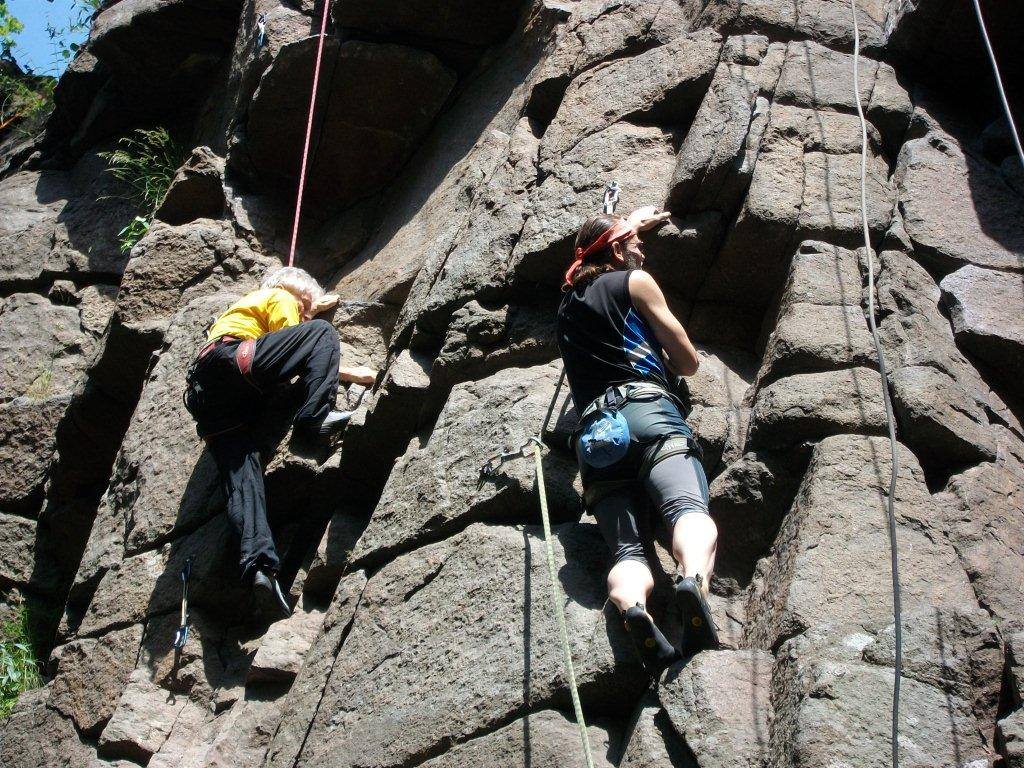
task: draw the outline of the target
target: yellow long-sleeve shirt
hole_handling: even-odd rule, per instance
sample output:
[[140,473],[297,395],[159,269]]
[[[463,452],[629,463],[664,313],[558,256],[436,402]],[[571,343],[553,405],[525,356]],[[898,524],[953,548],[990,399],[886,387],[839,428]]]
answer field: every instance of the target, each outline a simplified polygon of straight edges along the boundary
[[267,333],[296,325],[301,321],[299,301],[288,291],[278,288],[258,290],[248,294],[234,304],[215,321],[208,334],[208,341],[227,335],[243,339],[255,339]]

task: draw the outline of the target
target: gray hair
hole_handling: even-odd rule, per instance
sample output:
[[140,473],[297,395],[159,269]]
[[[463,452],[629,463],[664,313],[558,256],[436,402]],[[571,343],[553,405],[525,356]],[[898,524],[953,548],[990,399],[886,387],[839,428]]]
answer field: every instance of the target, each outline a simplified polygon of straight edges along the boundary
[[312,302],[316,301],[324,295],[324,290],[310,274],[302,269],[294,267],[283,267],[269,273],[263,280],[260,287],[264,289],[277,288],[282,288],[296,295],[308,295]]

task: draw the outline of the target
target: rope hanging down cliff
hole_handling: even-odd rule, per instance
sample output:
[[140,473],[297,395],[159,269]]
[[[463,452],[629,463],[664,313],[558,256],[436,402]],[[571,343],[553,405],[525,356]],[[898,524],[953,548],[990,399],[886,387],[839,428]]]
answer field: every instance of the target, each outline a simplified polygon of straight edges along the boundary
[[[856,0],[851,0],[854,36],[853,77],[855,98],[862,136],[860,178],[861,216],[868,270],[868,307],[867,318],[878,360],[890,443],[892,468],[887,501],[887,513],[891,550],[895,651],[891,738],[892,768],[899,768],[899,713],[902,659],[901,589],[899,575],[894,503],[898,466],[894,416],[888,385],[887,371],[875,320],[874,260],[870,242],[866,202],[867,128],[860,97],[858,68],[860,45]],[[981,9],[979,0],[972,0],[984,44],[993,69],[996,85],[1019,159],[1024,168],[1024,149],[1008,101],[998,65]]]
[[899,710],[902,661],[901,589],[899,577],[897,537],[894,504],[898,469],[897,445],[894,415],[889,391],[886,365],[875,321],[874,255],[871,247],[867,213],[866,189],[867,147],[867,126],[861,102],[859,86],[859,67],[860,41],[856,0],[851,0],[854,35],[853,74],[853,88],[862,137],[860,173],[861,219],[868,270],[868,305],[867,320],[878,359],[891,453],[891,472],[886,509],[890,542],[890,550],[895,641],[894,676],[891,735],[892,768],[899,768]]
[[[481,476],[494,477],[503,462],[516,458],[529,456],[532,451],[534,460],[551,590],[552,609],[558,625],[563,654],[563,661],[587,768],[594,768],[594,764],[575,674],[561,594],[559,589],[542,462],[542,438],[555,408],[565,377],[563,369],[545,417],[537,434],[529,439],[517,450],[496,455],[488,460],[481,469]],[[614,191],[617,198],[617,184]],[[608,197],[606,193],[606,208]]]
[[315,63],[311,97],[306,130],[294,219],[288,258],[288,266],[293,266],[296,249],[307,170],[319,80],[322,64],[322,57],[326,33],[327,21],[330,5],[329,0],[323,0],[323,9]]
[[999,96],[1007,119],[1022,168],[1024,168],[1024,151],[1015,121],[1014,121],[997,62],[981,9],[979,0],[972,0],[983,40],[993,71]]
[[[534,460],[551,589],[552,606],[559,628],[566,674],[587,768],[594,768],[594,764],[581,702],[578,691],[561,594],[558,583],[542,462],[542,439],[557,404],[566,375],[563,367],[545,417],[537,434],[529,439],[516,451],[496,454],[481,467],[481,474],[486,477],[493,477],[503,462],[519,457],[525,457],[532,451]],[[606,184],[602,209],[605,214],[613,214],[618,203],[620,188],[618,182],[613,180]]]

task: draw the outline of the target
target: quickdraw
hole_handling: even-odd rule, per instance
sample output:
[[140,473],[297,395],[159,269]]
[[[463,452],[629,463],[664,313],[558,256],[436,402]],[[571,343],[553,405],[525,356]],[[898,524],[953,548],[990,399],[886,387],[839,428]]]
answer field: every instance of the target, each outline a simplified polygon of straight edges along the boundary
[[177,650],[181,650],[186,644],[189,634],[189,583],[194,556],[189,556],[186,560],[180,575],[182,583],[182,595],[180,624],[177,630],[173,643],[173,647]]
[[620,188],[618,182],[614,180],[606,183],[603,202],[603,214],[614,214],[618,203]]
[[537,437],[531,437],[517,449],[513,451],[497,454],[487,460],[482,466],[480,470],[481,475],[485,477],[495,477],[503,464],[508,461],[517,458],[525,458],[530,456],[534,446],[541,446],[541,440]]
[[255,46],[257,51],[262,50],[266,37],[266,26],[267,18],[266,13],[262,12],[258,14],[256,21],[257,33],[255,40]]

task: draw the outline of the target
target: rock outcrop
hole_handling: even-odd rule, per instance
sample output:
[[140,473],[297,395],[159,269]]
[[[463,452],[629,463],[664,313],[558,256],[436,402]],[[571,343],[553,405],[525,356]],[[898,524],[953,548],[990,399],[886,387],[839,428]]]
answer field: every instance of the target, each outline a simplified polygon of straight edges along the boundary
[[[355,412],[341,439],[315,445],[289,433],[290,397],[272,403],[262,434],[269,514],[294,615],[267,627],[244,584],[214,465],[180,399],[185,375],[210,319],[287,258],[323,0],[117,0],[103,3],[84,45],[56,88],[56,108],[43,135],[3,158],[0,203],[0,622],[26,607],[46,675],[0,725],[0,763],[11,768],[424,768],[575,765],[580,747],[550,595],[533,459],[514,453],[540,432],[558,575],[594,763],[603,768],[887,766],[896,633],[890,553],[897,546],[902,604],[902,765],[1024,766],[1024,185],[996,102],[968,0],[858,2],[860,93],[853,91],[854,22],[846,0],[448,0],[331,2],[297,260],[343,300],[332,315],[346,362],[382,370],[375,386],[343,389],[339,404]],[[577,417],[560,376],[553,321],[572,239],[613,180],[621,184],[620,211],[655,203],[672,218],[643,237],[647,264],[698,347],[702,365],[686,386],[720,536],[711,603],[725,647],[676,663],[651,686],[606,592],[607,547],[581,506],[578,473],[567,440]],[[137,214],[100,155],[131,129],[165,124],[188,153],[144,238],[123,254],[117,234]],[[991,9],[997,51],[1016,72],[1024,12],[1011,2]],[[675,640],[682,630],[667,584],[675,564],[662,548],[650,610]],[[885,514],[892,468],[883,385],[891,395],[897,433],[894,541]],[[189,640],[175,650],[184,564],[191,563]],[[867,118],[864,197],[870,252],[862,239],[860,100]],[[866,313],[873,310],[889,376],[884,385]],[[480,467],[509,452],[493,475]]]

